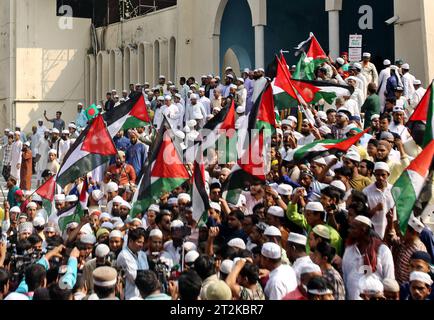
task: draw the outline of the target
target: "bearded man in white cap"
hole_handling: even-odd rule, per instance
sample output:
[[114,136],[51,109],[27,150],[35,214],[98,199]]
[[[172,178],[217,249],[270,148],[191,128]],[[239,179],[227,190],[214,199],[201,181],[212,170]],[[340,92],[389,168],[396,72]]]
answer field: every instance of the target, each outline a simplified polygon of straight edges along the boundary
[[385,96],[387,81],[391,74],[390,70],[391,62],[391,61],[387,59],[383,61],[384,69],[380,71],[379,79],[378,90],[379,90],[378,94],[380,98],[381,105],[383,111],[384,107],[386,98]]
[[39,186],[43,183],[42,172],[46,169],[48,162],[48,158],[50,149],[49,138],[49,131],[50,130],[46,129],[43,134],[41,138],[38,141],[36,147],[35,161],[36,163],[35,169],[37,174],[38,186]]
[[427,89],[423,88],[421,80],[416,79],[413,83],[415,91],[411,97],[409,99],[409,113],[411,114],[416,107],[422,99],[426,92],[426,90]]
[[377,70],[374,64],[370,62],[371,60],[371,54],[367,52],[366,52],[364,53],[363,54],[363,59],[361,63],[362,65],[362,72],[368,81],[368,85],[370,83],[374,83],[378,86],[378,78],[379,78]]
[[92,275],[93,271],[99,267],[107,266],[111,266],[110,262],[107,258],[110,252],[109,247],[105,244],[99,244],[95,250],[95,255],[96,257],[86,262],[83,269],[83,277],[87,287],[89,294],[93,293],[93,279]]
[[346,288],[348,300],[360,300],[360,292],[359,281],[364,275],[364,270],[368,267],[370,272],[376,275],[381,281],[386,278],[395,279],[395,271],[392,254],[389,248],[378,238],[373,229],[373,225],[371,220],[364,216],[357,216],[351,224],[349,234],[350,243],[346,248],[342,262],[343,277]]
[[374,174],[376,181],[372,184],[364,189],[363,192],[367,197],[370,211],[369,213],[371,217],[374,228],[382,240],[384,238],[387,222],[386,216],[392,209],[393,221],[397,220],[395,205],[391,192],[393,186],[387,181],[390,174],[389,166],[383,162],[376,162],[374,169]]
[[57,174],[59,169],[60,169],[60,165],[57,158],[57,152],[55,149],[51,149],[48,153],[48,160],[46,168],[47,169],[53,174]]
[[20,138],[20,133],[21,132],[18,131],[14,132],[14,142],[12,143],[11,150],[11,160],[10,164],[11,166],[11,170],[10,175],[16,179],[17,180],[17,184],[19,184],[20,177],[20,173],[22,158],[22,149],[23,143]]
[[281,260],[282,252],[281,247],[275,243],[267,242],[262,246],[261,253],[261,266],[270,272],[269,275],[269,279],[264,289],[264,293],[269,300],[280,300],[290,292],[296,289],[297,285],[296,275],[291,266],[282,264]]
[[404,95],[407,100],[411,98],[415,91],[414,85],[414,81],[417,79],[410,73],[410,66],[408,63],[404,63],[401,68],[403,76],[402,75],[402,80],[404,91]]
[[190,98],[191,104],[186,107],[185,119],[187,123],[190,120],[196,120],[198,123],[199,127],[202,127],[207,116],[208,115],[203,104],[199,102],[199,98],[197,94],[191,94]]
[[162,106],[162,114],[165,116],[169,123],[172,129],[176,129],[178,125],[179,121],[179,119],[181,115],[177,106],[172,102],[172,98],[169,94],[164,97],[164,106]]

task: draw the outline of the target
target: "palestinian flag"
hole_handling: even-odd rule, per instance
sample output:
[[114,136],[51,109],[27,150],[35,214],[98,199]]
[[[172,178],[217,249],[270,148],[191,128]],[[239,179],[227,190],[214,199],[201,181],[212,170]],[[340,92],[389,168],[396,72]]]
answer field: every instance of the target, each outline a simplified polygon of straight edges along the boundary
[[302,91],[304,96],[312,98],[310,102],[311,104],[315,104],[319,103],[322,98],[327,104],[332,105],[337,97],[350,96],[354,93],[354,88],[350,86],[346,86],[337,84],[332,82],[324,81],[297,80],[296,80],[292,81],[298,91]]
[[49,216],[54,212],[53,207],[53,203],[55,192],[56,186],[56,182],[54,176],[53,176],[49,179],[36,190],[35,193],[39,195],[42,199],[42,206],[45,210],[46,211],[48,216]]
[[210,200],[206,190],[205,171],[203,160],[202,152],[199,152],[199,159],[194,162],[193,177],[192,203],[193,207],[193,219],[199,224],[206,224],[208,217],[208,210],[210,206],[209,204]]
[[339,140],[318,140],[310,144],[300,147],[289,152],[287,156],[284,160],[289,162],[298,163],[308,161],[324,154],[329,153],[341,151],[342,152],[346,152],[361,139],[364,135],[370,131],[370,128],[369,128],[355,136],[347,139]]
[[293,77],[294,79],[315,80],[315,69],[327,60],[327,56],[317,40],[313,33],[310,33],[309,39],[299,44],[296,48],[296,56],[300,55],[300,59],[297,65],[296,71],[294,72]]
[[163,192],[170,192],[191,178],[170,136],[169,124],[165,118],[163,123],[160,129],[156,144],[153,148],[152,152],[145,166],[147,169],[140,182],[137,190],[133,198],[132,216],[142,213],[148,208],[150,204],[155,203],[160,197]]
[[233,168],[225,186],[223,196],[229,202],[236,205],[237,204],[241,193],[249,183],[256,182],[264,183],[266,179],[267,167],[266,165],[267,161],[267,153],[264,149],[264,135],[262,129],[256,136],[253,142],[246,151]]
[[[426,123],[426,127],[423,140],[421,147],[424,148],[434,139],[434,98],[433,94],[434,85],[434,81],[433,81],[420,102],[414,111],[407,123],[407,127],[411,129],[414,124],[418,122],[422,122]],[[415,139],[416,141],[419,139]]]
[[100,111],[94,103],[85,110],[85,114],[88,120],[89,121],[95,118],[100,112]]
[[[63,188],[68,184],[73,182],[78,178],[83,176],[89,172],[109,161],[111,157],[109,154],[114,150],[106,151],[106,147],[111,149],[112,145],[112,139],[118,131],[122,129],[125,123],[130,116],[131,112],[142,96],[142,93],[133,93],[132,97],[124,103],[106,113],[102,114],[103,119],[106,124],[107,128],[104,132],[104,139],[107,144],[104,143],[96,148],[100,153],[95,152],[91,149],[83,150],[83,145],[86,140],[93,123],[85,128],[75,142],[70,148],[65,156],[61,167],[57,176],[56,182]],[[87,142],[89,148],[91,144]],[[105,134],[108,130],[108,136]]]
[[129,115],[129,116],[123,126],[123,129],[126,130],[133,128],[143,127],[149,125],[151,122],[147,109],[146,103],[143,95],[141,95],[137,102],[136,102]]
[[80,202],[76,202],[78,203],[69,208],[63,210],[58,213],[58,224],[61,231],[63,232],[66,230],[66,226],[70,223],[75,222],[79,223],[84,214],[83,208],[81,206]]
[[249,114],[241,125],[238,131],[238,140],[237,144],[238,154],[242,155],[248,147],[249,141],[251,141],[255,131],[266,129],[267,137],[271,135],[274,131],[276,127],[276,118],[272,85],[267,84],[259,97],[253,106]]
[[409,218],[410,218],[414,206],[425,184],[434,155],[434,142],[432,139],[419,156],[414,159],[395,183],[391,191],[393,197],[395,201],[399,224],[402,234],[406,233]]

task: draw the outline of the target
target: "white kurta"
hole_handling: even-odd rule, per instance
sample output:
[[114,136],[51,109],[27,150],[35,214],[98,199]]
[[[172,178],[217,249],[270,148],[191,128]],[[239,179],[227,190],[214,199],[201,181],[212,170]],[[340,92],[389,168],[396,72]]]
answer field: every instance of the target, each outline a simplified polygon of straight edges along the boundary
[[37,178],[39,179],[43,178],[41,176],[42,173],[47,167],[50,148],[48,140],[43,137],[39,141],[37,147],[37,153],[41,156],[36,164]]
[[379,96],[381,104],[382,111],[383,111],[385,103],[386,98],[385,95],[387,83],[387,81],[390,77],[390,67],[384,69],[380,72],[379,79]]
[[67,140],[60,140],[59,145],[58,155],[59,163],[62,163],[64,158],[64,157],[70,148],[71,142],[68,138]]
[[177,103],[176,106],[178,107],[179,113],[178,124],[178,129],[182,129],[184,126],[185,108],[183,103]]
[[177,129],[177,128],[179,121],[180,115],[178,107],[174,104],[169,105],[171,106],[165,106],[165,107],[162,111],[163,115],[165,115],[172,129]]
[[204,107],[207,114],[208,116],[211,112],[211,100],[205,96],[204,96],[202,97],[201,97],[199,101]]
[[22,159],[22,148],[23,144],[21,140],[17,140],[19,141],[15,141],[12,143],[11,152],[11,172],[10,174],[19,181],[20,179],[20,169],[17,169],[17,164],[21,165]]
[[404,96],[408,99],[410,99],[414,93],[415,92],[414,85],[414,81],[417,79],[412,75],[409,72],[402,76],[402,80],[404,88]]
[[135,284],[135,280],[137,275],[137,270],[148,270],[149,268],[146,253],[142,251],[138,252],[138,254],[134,254],[128,247],[122,250],[117,259],[117,267],[121,268],[124,272],[126,277],[125,294],[125,299],[128,300],[134,297],[140,296],[140,293],[138,289]]
[[[348,300],[361,300],[359,286],[359,282],[363,275],[360,271],[361,268],[364,264],[363,257],[355,244],[346,248],[343,258],[342,264],[343,276]],[[387,278],[395,279],[393,257],[389,248],[385,245],[380,245],[377,255],[377,269],[374,274],[379,277],[381,281]]]
[[264,289],[264,293],[269,300],[281,300],[284,296],[293,291],[297,288],[297,283],[295,271],[288,265],[282,265],[270,272],[269,279]]

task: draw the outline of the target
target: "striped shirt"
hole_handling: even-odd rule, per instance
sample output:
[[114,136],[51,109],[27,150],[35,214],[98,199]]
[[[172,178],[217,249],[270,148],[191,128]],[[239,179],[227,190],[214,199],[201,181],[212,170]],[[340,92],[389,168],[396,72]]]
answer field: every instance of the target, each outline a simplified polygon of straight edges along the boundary
[[332,267],[332,268],[325,270],[323,270],[323,276],[332,288],[333,288],[335,301],[336,300],[345,300],[345,286],[342,277],[336,269]]
[[5,166],[9,166],[11,161],[11,154],[12,144],[7,143],[4,147],[4,152],[3,165]]
[[409,281],[410,267],[409,262],[410,264],[410,258],[414,252],[418,251],[422,251],[426,252],[426,248],[424,244],[418,239],[413,243],[409,243],[402,241],[398,244],[394,246],[392,252],[393,252],[395,268],[395,277],[398,283],[401,285],[404,283]]

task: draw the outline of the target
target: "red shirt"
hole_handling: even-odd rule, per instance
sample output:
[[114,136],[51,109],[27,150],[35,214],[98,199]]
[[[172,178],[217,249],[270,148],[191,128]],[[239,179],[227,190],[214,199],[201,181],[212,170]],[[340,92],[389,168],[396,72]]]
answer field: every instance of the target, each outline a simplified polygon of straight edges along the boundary
[[121,186],[129,184],[129,182],[134,183],[135,183],[136,179],[136,174],[134,169],[131,165],[127,164],[122,165],[124,166],[119,167],[115,164],[113,164],[106,170],[109,172],[113,175],[118,176],[119,178],[119,185]]
[[301,292],[298,287],[295,290],[289,293],[281,299],[284,300],[308,300]]

